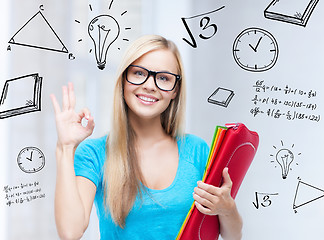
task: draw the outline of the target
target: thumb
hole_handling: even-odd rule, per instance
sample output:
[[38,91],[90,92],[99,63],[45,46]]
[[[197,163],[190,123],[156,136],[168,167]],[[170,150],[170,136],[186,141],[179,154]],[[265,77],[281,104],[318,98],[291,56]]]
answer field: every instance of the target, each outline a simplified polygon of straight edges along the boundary
[[232,181],[229,174],[228,169],[226,166],[223,170],[223,174],[222,172],[223,178],[223,182],[222,187],[226,187],[231,189],[232,187]]

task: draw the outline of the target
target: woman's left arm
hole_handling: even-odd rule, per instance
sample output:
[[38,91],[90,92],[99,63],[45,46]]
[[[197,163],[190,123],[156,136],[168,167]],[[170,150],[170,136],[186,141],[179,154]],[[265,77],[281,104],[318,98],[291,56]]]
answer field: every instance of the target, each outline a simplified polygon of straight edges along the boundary
[[234,200],[231,196],[232,181],[231,180],[228,172],[228,168],[223,169],[223,183],[221,187],[216,187],[199,181],[196,188],[195,187],[193,196],[195,201],[195,205],[200,212],[207,215],[218,215],[220,223],[220,234],[224,240],[240,240],[242,237],[242,226],[243,224],[242,219],[238,211]]

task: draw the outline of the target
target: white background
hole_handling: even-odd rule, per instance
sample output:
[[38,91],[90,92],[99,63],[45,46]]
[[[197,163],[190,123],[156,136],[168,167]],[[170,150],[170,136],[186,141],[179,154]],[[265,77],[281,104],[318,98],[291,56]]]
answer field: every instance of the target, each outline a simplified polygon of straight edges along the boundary
[[[182,1],[114,0],[109,11],[110,1],[40,1],[6,0],[1,3],[0,66],[0,90],[6,80],[37,72],[43,79],[41,111],[0,120],[0,149],[2,166],[0,170],[0,208],[1,214],[0,239],[58,239],[54,221],[55,157],[56,135],[54,117],[49,94],[54,93],[60,98],[62,85],[70,81],[74,82],[77,95],[77,109],[87,106],[95,117],[96,127],[92,137],[98,137],[108,132],[111,113],[110,109],[115,72],[121,57],[129,42],[144,34],[160,34],[172,40],[178,45],[185,65],[187,81],[187,132],[198,135],[210,143],[215,126],[231,122],[244,122],[251,130],[258,131],[260,138],[259,149],[238,193],[236,201],[244,220],[244,240],[275,239],[322,239],[324,232],[322,225],[324,214],[324,197],[293,210],[293,205],[298,182],[302,181],[299,198],[306,202],[324,194],[323,162],[323,119],[318,122],[306,119],[289,121],[285,115],[278,118],[267,116],[267,109],[278,109],[282,112],[294,111],[323,116],[323,71],[324,36],[323,19],[324,7],[322,2],[318,3],[305,27],[265,18],[264,11],[270,2],[253,0],[241,1],[206,0],[202,1]],[[278,42],[279,56],[274,67],[264,72],[251,72],[241,69],[233,60],[232,49],[234,40],[240,32],[249,27],[258,27],[271,32]],[[11,51],[7,50],[9,40],[38,10],[42,12],[69,51],[76,57],[70,61],[67,54],[10,44]],[[104,71],[100,71],[96,66],[93,52],[89,53],[93,46],[87,32],[87,26],[91,19],[101,14],[109,14],[115,17],[121,27],[121,34],[108,53],[108,62]],[[38,181],[46,197],[21,204],[6,205],[4,187]],[[196,24],[190,28],[197,43],[197,48],[193,48],[181,38],[190,39],[181,19],[209,12],[224,6],[222,10],[210,15],[210,24],[217,24],[217,33],[207,41],[199,38],[199,33],[210,34]],[[35,146],[41,149],[47,158],[45,168],[38,173],[26,174],[18,168],[16,160],[19,151],[25,146]],[[282,91],[270,91],[258,93],[254,87],[256,81],[264,81],[265,85],[307,91],[316,91],[316,96],[311,98],[295,94],[286,94]],[[208,103],[207,98],[219,87],[232,90],[235,94],[228,106],[224,107]],[[291,150],[295,158],[286,179],[281,177],[281,168],[275,158],[276,153],[283,148]],[[279,101],[293,101],[316,104],[316,110],[271,104],[271,99]],[[94,213],[84,239],[98,239],[98,224]],[[269,98],[270,102],[254,104],[252,100],[256,95],[261,98]],[[255,107],[263,108],[265,113],[254,116],[249,111]],[[266,194],[258,194],[259,208],[254,207],[256,192]],[[38,38],[47,40],[40,32]]]

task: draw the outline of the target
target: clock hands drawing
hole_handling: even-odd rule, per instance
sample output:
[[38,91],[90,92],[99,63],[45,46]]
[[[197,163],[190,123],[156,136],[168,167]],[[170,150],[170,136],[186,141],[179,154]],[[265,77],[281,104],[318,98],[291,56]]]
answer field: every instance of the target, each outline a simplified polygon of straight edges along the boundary
[[259,45],[261,40],[262,40],[262,37],[260,37],[255,47],[253,47],[250,43],[249,46],[254,50],[252,51],[257,52],[257,49]]
[[42,151],[36,147],[25,147],[20,151],[18,155],[17,160],[18,165],[21,170],[27,173],[34,173],[40,171],[45,165],[45,157]]
[[277,60],[279,52],[278,44],[272,34],[265,30],[259,28],[251,27],[253,28],[248,28],[242,31],[236,38],[233,45],[233,55],[236,62],[242,69],[249,71],[256,72],[260,72],[268,70],[272,68],[275,64]]

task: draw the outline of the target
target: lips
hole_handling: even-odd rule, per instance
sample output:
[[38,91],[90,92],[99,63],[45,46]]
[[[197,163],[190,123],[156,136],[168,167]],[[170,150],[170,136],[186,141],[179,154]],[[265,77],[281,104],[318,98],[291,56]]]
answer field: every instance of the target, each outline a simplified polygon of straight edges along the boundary
[[144,102],[147,103],[153,103],[158,101],[159,99],[152,96],[142,95],[136,95],[137,97],[138,98]]

